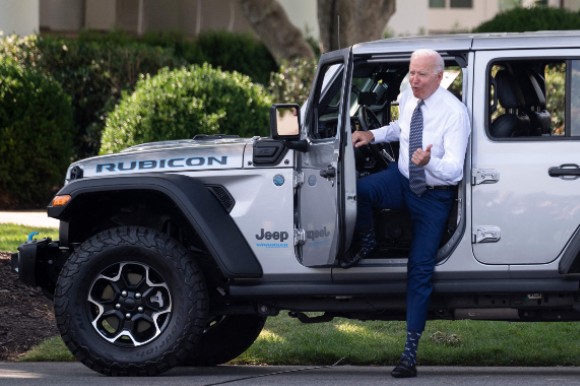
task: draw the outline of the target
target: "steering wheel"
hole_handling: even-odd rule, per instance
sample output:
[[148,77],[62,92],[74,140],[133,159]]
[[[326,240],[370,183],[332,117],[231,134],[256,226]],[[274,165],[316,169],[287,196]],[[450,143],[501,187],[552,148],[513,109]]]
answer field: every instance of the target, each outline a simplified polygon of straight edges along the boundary
[[[362,131],[367,131],[381,127],[382,125],[375,113],[366,105],[361,105],[358,112],[358,118]],[[394,162],[393,150],[387,151],[383,144],[369,143],[371,144],[366,145],[370,157],[377,161],[379,161],[385,165],[383,166],[388,166],[390,162]]]
[[362,132],[363,131],[368,131],[372,129],[376,129],[382,126],[378,118],[374,112],[366,105],[361,105],[358,112],[358,117]]

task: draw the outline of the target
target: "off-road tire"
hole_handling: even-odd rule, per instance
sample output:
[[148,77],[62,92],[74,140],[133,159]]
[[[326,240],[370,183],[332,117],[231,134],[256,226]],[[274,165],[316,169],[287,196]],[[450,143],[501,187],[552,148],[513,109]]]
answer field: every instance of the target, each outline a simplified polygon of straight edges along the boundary
[[90,368],[105,375],[130,376],[157,375],[177,365],[191,355],[207,324],[208,296],[203,275],[184,247],[172,238],[152,229],[137,227],[121,227],[104,231],[92,237],[76,248],[61,271],[54,296],[55,312],[58,327],[65,343],[76,358]]
[[258,337],[264,326],[266,318],[256,314],[250,314],[246,315],[229,315],[217,317],[210,321],[197,345],[196,354],[184,360],[183,365],[188,366],[213,366],[225,363],[237,357],[247,350]]

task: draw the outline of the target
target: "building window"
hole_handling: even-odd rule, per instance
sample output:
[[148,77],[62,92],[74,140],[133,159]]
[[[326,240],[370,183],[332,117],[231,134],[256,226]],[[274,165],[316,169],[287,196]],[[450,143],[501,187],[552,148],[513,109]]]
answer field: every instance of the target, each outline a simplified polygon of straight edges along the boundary
[[500,0],[499,3],[499,8],[500,12],[510,10],[514,8],[518,7],[522,4],[520,0]]
[[429,8],[445,8],[445,0],[429,0]]
[[473,0],[451,0],[450,3],[450,7],[453,8],[473,8]]

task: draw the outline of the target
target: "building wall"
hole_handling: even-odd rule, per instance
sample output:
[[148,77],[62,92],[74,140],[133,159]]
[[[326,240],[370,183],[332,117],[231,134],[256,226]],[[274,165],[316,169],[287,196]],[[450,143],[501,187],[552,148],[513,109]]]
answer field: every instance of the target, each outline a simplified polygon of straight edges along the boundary
[[468,32],[482,23],[491,19],[499,12],[499,6],[498,1],[480,0],[473,0],[473,8],[445,8],[437,9],[433,8],[428,11],[428,24],[427,32],[430,34],[436,34],[454,32]]
[[[205,30],[223,30],[239,32],[253,32],[244,16],[237,0],[0,0],[0,29],[7,33],[16,33],[24,35],[39,31],[77,32],[84,28],[103,30],[119,29],[133,32],[138,34],[150,31],[180,31],[190,36],[194,36]],[[496,13],[517,2],[517,0],[473,0],[473,9],[449,9],[449,0],[445,0],[447,7],[442,9],[429,9],[429,0],[397,0],[397,10],[387,25],[386,32],[392,36],[443,33],[470,30],[481,23],[494,17]],[[294,24],[306,35],[318,39],[319,35],[316,0],[278,0]],[[548,5],[556,7],[562,6],[573,11],[580,11],[580,0],[547,0]],[[528,7],[536,0],[521,0],[521,4]]]
[[423,35],[427,33],[429,14],[427,4],[428,0],[397,0],[396,5],[396,11],[387,24],[387,33],[391,36],[402,36]]
[[81,29],[84,26],[85,12],[84,2],[77,0],[40,0],[40,13],[39,24],[41,28],[48,26],[50,30],[68,32],[75,32]]
[[173,32],[178,31],[190,36],[194,36],[205,30],[224,30],[232,32],[252,32],[251,28],[242,12],[237,0],[101,0],[87,0],[86,28],[92,29],[107,30],[114,28],[139,34],[155,31]]
[[102,30],[110,30],[115,28],[116,12],[116,0],[86,0],[86,10],[85,21],[87,29]]
[[39,0],[2,0],[0,7],[0,30],[4,36],[15,34],[17,35],[24,36],[38,32],[39,20]]

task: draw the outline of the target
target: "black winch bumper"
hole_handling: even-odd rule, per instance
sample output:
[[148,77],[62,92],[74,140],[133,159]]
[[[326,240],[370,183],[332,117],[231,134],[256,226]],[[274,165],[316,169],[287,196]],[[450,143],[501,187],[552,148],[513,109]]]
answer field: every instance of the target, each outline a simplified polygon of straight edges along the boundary
[[20,280],[24,283],[31,286],[38,286],[43,288],[47,294],[52,294],[60,271],[69,254],[68,248],[61,248],[58,241],[54,242],[49,238],[44,238],[39,240],[33,240],[25,242],[18,247],[18,252],[11,255],[11,268],[13,272],[18,273]]

